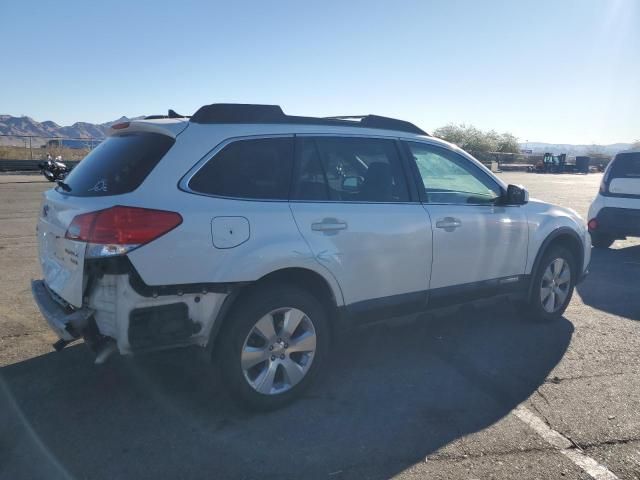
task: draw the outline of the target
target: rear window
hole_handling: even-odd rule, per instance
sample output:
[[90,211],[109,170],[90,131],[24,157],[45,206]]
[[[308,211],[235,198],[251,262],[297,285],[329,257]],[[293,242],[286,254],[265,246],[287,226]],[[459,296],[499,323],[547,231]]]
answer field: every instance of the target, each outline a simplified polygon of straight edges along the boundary
[[199,170],[189,183],[189,188],[198,193],[228,197],[250,199],[287,200],[289,195],[289,188],[293,159],[293,139],[288,137],[276,137],[248,140],[240,140],[230,144],[224,148]]
[[616,156],[611,167],[611,171],[609,177],[610,179],[619,178],[640,178],[640,153],[621,153]]
[[105,196],[122,194],[130,192],[139,187],[144,180],[176,141],[172,138],[164,135],[150,133],[134,133],[109,137],[105,140],[78,164],[64,181],[72,189],[65,194],[76,196]]

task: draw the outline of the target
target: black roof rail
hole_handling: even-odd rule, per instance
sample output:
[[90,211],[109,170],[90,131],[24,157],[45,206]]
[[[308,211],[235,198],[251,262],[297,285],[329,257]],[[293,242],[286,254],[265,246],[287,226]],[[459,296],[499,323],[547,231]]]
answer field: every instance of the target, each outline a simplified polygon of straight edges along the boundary
[[264,123],[298,124],[344,126],[391,130],[423,135],[428,135],[425,131],[407,121],[374,115],[328,117],[324,118],[295,116],[286,115],[280,106],[274,105],[244,104],[220,104],[204,105],[189,118],[191,122],[203,124],[215,124],[236,123],[241,124]]

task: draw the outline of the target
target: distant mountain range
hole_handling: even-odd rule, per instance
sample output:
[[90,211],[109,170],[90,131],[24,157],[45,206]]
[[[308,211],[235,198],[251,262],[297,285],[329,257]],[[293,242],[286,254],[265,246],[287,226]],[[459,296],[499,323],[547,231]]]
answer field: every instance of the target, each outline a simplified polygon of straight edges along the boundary
[[130,120],[129,118],[124,116],[116,120],[100,124],[94,124],[86,122],[77,122],[70,126],[61,126],[52,121],[47,121],[39,122],[27,116],[17,117],[0,114],[0,144],[8,145],[12,144],[19,145],[23,145],[23,140],[18,137],[5,137],[8,136],[33,136],[45,139],[53,137],[87,139],[96,139],[100,140],[104,138],[108,129],[112,124]]
[[[104,138],[109,127],[115,123],[137,119],[143,117],[135,117],[131,118],[124,116],[116,120],[100,124],[94,124],[86,122],[77,122],[70,126],[61,126],[52,121],[39,122],[27,116],[17,117],[0,114],[0,145],[25,145],[20,137],[10,137],[21,135],[33,136],[45,139],[53,137],[87,139],[96,139],[100,140]],[[556,144],[536,142],[520,143],[521,150],[532,150],[536,155],[548,152],[556,154],[565,153],[569,155],[581,155],[597,153],[610,156],[622,150],[630,149],[631,143],[619,143],[607,145],[586,145]]]

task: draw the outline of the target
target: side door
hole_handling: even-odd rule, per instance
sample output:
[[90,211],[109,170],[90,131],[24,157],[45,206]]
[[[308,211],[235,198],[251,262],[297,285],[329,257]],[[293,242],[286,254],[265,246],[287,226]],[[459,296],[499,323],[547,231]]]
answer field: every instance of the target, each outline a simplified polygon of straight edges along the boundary
[[431,226],[418,199],[410,197],[406,169],[403,165],[397,140],[384,138],[319,136],[297,136],[295,146],[295,167],[290,206],[299,230],[311,249],[315,257],[337,280],[342,290],[345,301],[352,313],[393,315],[423,308],[426,303],[431,263]]
[[432,298],[488,292],[504,287],[513,288],[520,284],[526,266],[528,238],[528,228],[526,216],[521,206],[502,205],[503,187],[478,165],[456,152],[433,144],[406,141],[406,150],[418,181],[418,190],[433,227],[433,260],[430,286]]

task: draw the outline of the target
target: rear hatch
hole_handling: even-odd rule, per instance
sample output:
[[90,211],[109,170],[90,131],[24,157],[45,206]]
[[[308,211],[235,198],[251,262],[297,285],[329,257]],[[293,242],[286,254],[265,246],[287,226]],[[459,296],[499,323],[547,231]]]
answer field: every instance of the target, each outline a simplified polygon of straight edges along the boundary
[[640,198],[640,152],[631,152],[627,153],[621,153],[616,156],[605,176],[605,181],[608,186],[608,194],[611,196],[619,196],[635,198]]
[[45,282],[50,290],[75,307],[81,307],[86,280],[84,274],[84,262],[88,243],[67,237],[77,237],[77,232],[67,232],[73,220],[80,215],[106,209],[125,202],[126,195],[138,188],[175,142],[175,136],[184,126],[177,132],[169,130],[160,134],[156,125],[152,131],[144,125],[139,129],[132,128],[107,138],[75,167],[61,185],[44,193],[37,230],[39,258]]

